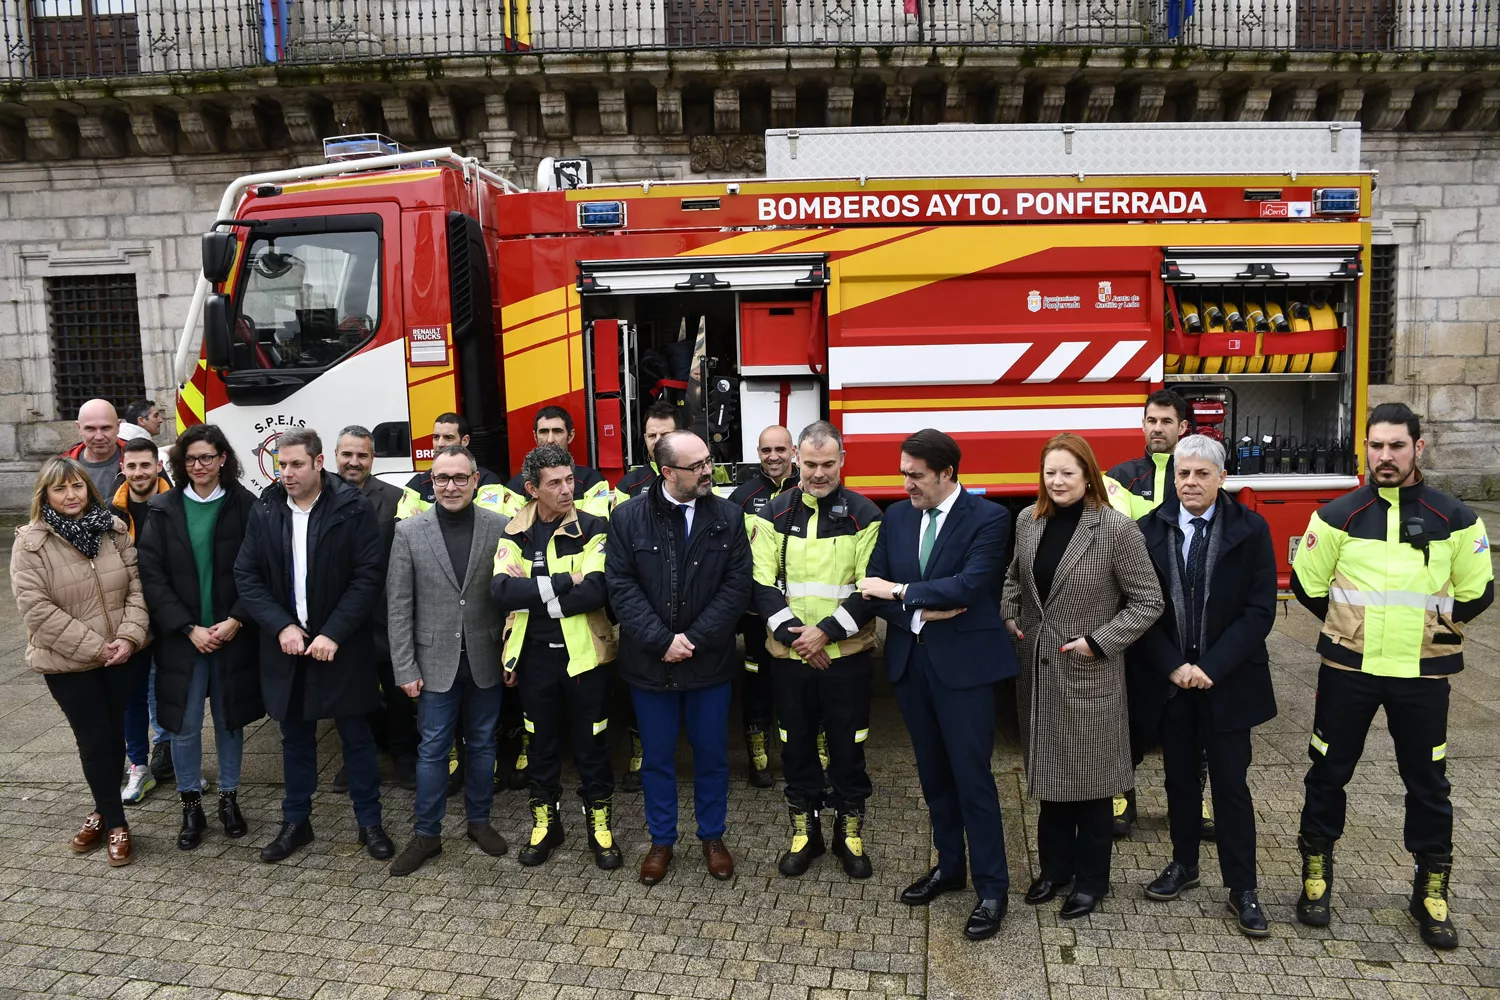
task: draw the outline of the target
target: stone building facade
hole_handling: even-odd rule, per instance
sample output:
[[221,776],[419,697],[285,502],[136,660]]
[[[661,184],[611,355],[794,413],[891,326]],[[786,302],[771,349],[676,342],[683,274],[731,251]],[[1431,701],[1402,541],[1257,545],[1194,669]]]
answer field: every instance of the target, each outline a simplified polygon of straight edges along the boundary
[[64,402],[78,393],[54,348],[62,290],[114,277],[119,295],[133,288],[142,390],[167,407],[174,399],[170,361],[199,265],[199,239],[232,177],[319,160],[323,135],[378,130],[412,146],[449,145],[525,185],[543,155],[588,155],[600,180],[758,175],[764,168],[764,128],[963,122],[1253,121],[1360,120],[1367,166],[1378,171],[1376,243],[1393,244],[1394,334],[1370,400],[1407,399],[1428,419],[1429,468],[1468,495],[1500,494],[1500,10],[1482,0],[1370,1],[1391,16],[1372,25],[1317,11],[1343,9],[1336,0],[1200,0],[1193,18],[1173,23],[1168,0],[1020,1],[1010,0],[642,0],[359,0],[317,5],[168,0],[46,0],[62,13],[81,11],[99,21],[89,46],[68,45],[61,26],[27,14],[33,0],[0,0],[0,346],[0,507],[21,504],[37,461],[77,439]]

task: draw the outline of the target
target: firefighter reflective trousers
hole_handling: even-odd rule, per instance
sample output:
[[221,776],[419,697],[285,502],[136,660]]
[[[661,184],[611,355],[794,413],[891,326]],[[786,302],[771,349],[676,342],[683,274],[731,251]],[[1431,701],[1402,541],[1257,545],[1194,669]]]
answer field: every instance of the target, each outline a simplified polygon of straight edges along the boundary
[[525,725],[530,737],[527,773],[531,797],[557,803],[561,796],[561,756],[564,730],[568,732],[580,781],[579,794],[587,803],[610,797],[615,789],[607,739],[613,676],[613,668],[606,663],[569,677],[567,651],[547,643],[525,643],[516,672],[525,715]]
[[1301,818],[1302,835],[1337,840],[1343,833],[1346,814],[1345,788],[1361,758],[1367,733],[1377,709],[1384,707],[1394,745],[1398,770],[1406,788],[1404,838],[1407,852],[1426,855],[1447,855],[1452,851],[1452,813],[1446,769],[1446,733],[1450,684],[1446,678],[1386,677],[1322,666],[1319,672],[1314,725],[1308,753],[1313,763],[1305,778],[1306,796]]
[[[868,734],[873,682],[873,664],[868,650],[833,659],[828,669],[818,670],[796,659],[770,658],[773,696],[782,742],[782,757],[788,803],[801,809],[814,809],[825,806],[861,811],[872,790],[865,763],[864,744]],[[817,740],[820,724],[826,733],[829,761],[828,776],[833,796],[824,802],[822,770],[818,755]]]

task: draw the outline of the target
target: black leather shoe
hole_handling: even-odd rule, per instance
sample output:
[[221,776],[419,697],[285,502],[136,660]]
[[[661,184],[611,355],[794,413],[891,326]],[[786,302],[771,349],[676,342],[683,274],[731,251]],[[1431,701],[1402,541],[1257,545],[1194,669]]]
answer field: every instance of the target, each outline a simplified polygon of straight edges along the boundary
[[1145,888],[1146,897],[1156,900],[1176,900],[1182,892],[1200,886],[1199,871],[1197,867],[1190,868],[1174,860],[1167,864],[1160,875]]
[[331,790],[337,794],[345,794],[349,792],[350,786],[350,781],[346,767],[340,767],[333,780],[331,786]]
[[996,899],[981,899],[970,915],[964,930],[964,936],[973,941],[985,940],[996,934],[1007,911],[1008,898],[1003,897]]
[[943,877],[938,867],[933,867],[927,875],[908,886],[900,895],[900,901],[909,905],[927,905],[942,894],[963,889],[967,883],[966,872],[962,871],[951,877]]
[[1039,905],[1051,901],[1069,884],[1071,880],[1056,882],[1042,878],[1038,878],[1032,882],[1024,897],[1025,905]]
[[1101,902],[1104,894],[1097,894],[1075,891],[1066,898],[1061,908],[1059,915],[1061,919],[1076,919],[1089,915],[1097,909]]
[[1249,937],[1267,937],[1270,933],[1264,912],[1258,901],[1256,890],[1250,889],[1230,892],[1226,905],[1231,914],[1236,917],[1240,931]]
[[364,845],[368,854],[376,860],[390,860],[395,854],[394,844],[385,832],[382,826],[377,824],[369,827],[361,827],[359,831],[359,842]]
[[276,837],[271,842],[261,849],[260,855],[263,862],[272,863],[284,860],[297,850],[311,843],[314,839],[314,833],[309,820],[298,823],[290,822],[283,822]]

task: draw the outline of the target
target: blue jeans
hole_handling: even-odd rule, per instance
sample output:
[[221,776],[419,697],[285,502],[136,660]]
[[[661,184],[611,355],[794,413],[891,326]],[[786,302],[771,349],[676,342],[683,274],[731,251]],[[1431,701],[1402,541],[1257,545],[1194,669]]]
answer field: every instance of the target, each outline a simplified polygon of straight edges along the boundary
[[243,730],[229,731],[224,728],[223,692],[215,679],[216,654],[201,654],[196,657],[189,682],[181,732],[171,734],[173,760],[178,792],[200,791],[202,764],[202,732],[205,697],[211,700],[218,765],[218,786],[220,791],[236,791],[239,784],[243,753]]
[[[343,761],[350,784],[349,794],[360,828],[381,824],[380,777],[374,739],[366,715],[338,716],[335,721],[342,743]],[[313,793],[316,789],[318,773],[317,750],[317,722],[300,720],[281,721],[284,781],[283,818],[288,823],[300,823],[310,819]]]
[[468,670],[462,669],[448,692],[423,690],[415,702],[419,740],[415,798],[415,835],[430,838],[439,838],[446,811],[449,754],[461,714],[463,723],[465,815],[468,823],[489,823],[493,801],[496,751],[495,737],[503,696],[503,684],[481,689],[475,685]]
[[685,716],[694,765],[694,799],[699,840],[722,839],[726,828],[729,775],[727,724],[732,685],[727,682],[717,686],[685,692],[646,691],[632,687],[631,693],[643,751],[641,775],[645,813],[653,844],[676,844],[678,803],[675,763],[680,719]]
[[127,755],[132,765],[144,765],[148,762],[152,734],[157,743],[167,739],[169,735],[157,725],[154,694],[155,668],[151,648],[147,648],[136,653],[128,662],[131,675],[131,685],[125,711],[125,742]]

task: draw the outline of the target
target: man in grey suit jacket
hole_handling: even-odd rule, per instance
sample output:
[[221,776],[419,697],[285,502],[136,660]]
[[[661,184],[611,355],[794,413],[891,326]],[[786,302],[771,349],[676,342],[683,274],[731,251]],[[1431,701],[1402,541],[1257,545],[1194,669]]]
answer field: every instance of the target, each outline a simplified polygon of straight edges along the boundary
[[441,851],[441,825],[446,809],[448,755],[460,717],[464,722],[466,835],[492,857],[506,854],[506,840],[490,825],[496,733],[502,698],[502,647],[504,615],[489,598],[495,551],[508,518],[473,504],[479,480],[477,464],[465,447],[451,446],[437,452],[431,470],[437,500],[433,507],[396,524],[387,583],[389,634],[395,682],[416,701],[419,736],[414,837],[389,868],[392,875],[408,875]]

